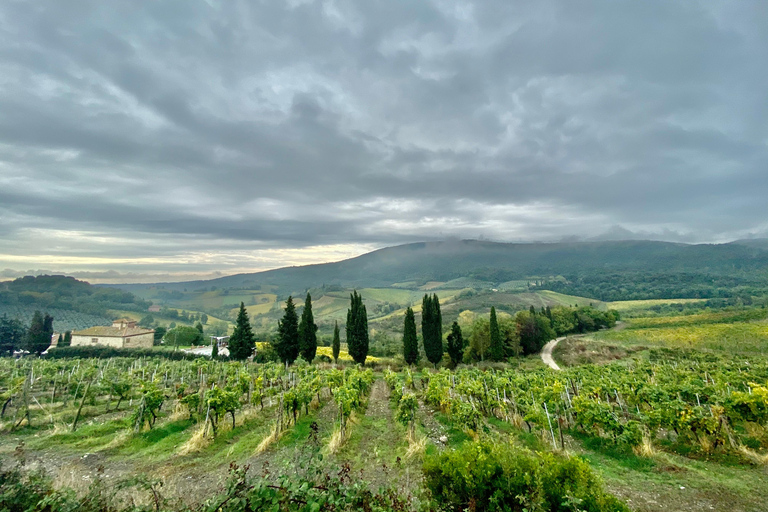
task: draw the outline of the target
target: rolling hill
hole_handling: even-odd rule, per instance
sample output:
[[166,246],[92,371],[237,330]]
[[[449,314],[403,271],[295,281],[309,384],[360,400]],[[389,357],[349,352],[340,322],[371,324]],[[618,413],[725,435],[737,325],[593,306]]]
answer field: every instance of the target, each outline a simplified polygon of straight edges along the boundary
[[562,275],[569,281],[599,274],[620,274],[689,275],[694,282],[701,276],[728,277],[730,286],[766,284],[768,264],[768,244],[752,241],[717,244],[689,244],[649,241],[622,241],[566,243],[500,243],[472,240],[415,243],[381,249],[358,257],[337,262],[285,268],[256,273],[234,275],[211,280],[174,283],[114,285],[120,288],[138,293],[151,288],[169,291],[231,289],[259,290],[284,296],[327,285],[334,285],[343,288],[402,288],[407,289],[482,288],[522,281],[521,287],[525,288],[524,280],[551,281]]

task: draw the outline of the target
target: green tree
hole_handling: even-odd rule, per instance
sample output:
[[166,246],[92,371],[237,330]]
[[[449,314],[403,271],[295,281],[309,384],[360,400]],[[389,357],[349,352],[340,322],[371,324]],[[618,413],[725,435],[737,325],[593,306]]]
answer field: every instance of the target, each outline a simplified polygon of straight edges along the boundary
[[218,359],[218,340],[214,338],[212,338],[212,342],[211,359],[214,360]]
[[411,307],[408,307],[406,311],[404,322],[403,341],[403,354],[405,362],[410,365],[417,363],[419,359],[419,354],[417,333],[414,313]]
[[317,326],[314,322],[312,308],[311,295],[307,293],[305,304],[299,324],[298,328],[299,340],[299,347],[302,358],[310,364],[315,357],[317,350]]
[[369,336],[367,320],[367,311],[361,296],[354,290],[350,297],[350,308],[347,314],[346,332],[348,349],[350,355],[357,364],[364,364],[369,350]]
[[200,332],[201,336],[203,333],[204,332],[202,323],[198,322],[195,326],[195,328]]
[[26,335],[26,330],[23,323],[16,319],[9,318],[4,314],[0,319],[0,355],[4,355],[15,351],[21,349],[24,344]]
[[490,344],[488,352],[489,359],[495,361],[499,361],[503,360],[504,353],[504,349],[502,341],[495,309],[495,307],[491,307],[490,314],[489,324]]
[[332,352],[334,363],[337,363],[340,351],[340,333],[338,323],[336,320],[334,329],[332,345]]
[[299,352],[299,344],[298,319],[293,301],[290,295],[287,300],[283,319],[278,321],[278,337],[274,345],[276,351],[280,359],[283,363],[292,364],[298,356]]
[[539,352],[545,343],[556,336],[549,320],[546,316],[535,314],[531,315],[529,311],[522,311],[517,313],[515,318],[519,335],[520,345],[524,354],[527,355]]
[[[157,327],[155,330],[153,344],[156,345],[160,345],[165,336],[168,330],[164,327]],[[71,332],[70,334],[70,341],[71,339]]]
[[248,315],[243,302],[241,302],[239,311],[237,316],[235,328],[228,344],[230,357],[236,360],[244,360],[253,354],[255,347],[255,338],[252,331]]
[[40,354],[50,346],[53,333],[53,318],[47,314],[44,317],[39,311],[35,311],[28,332],[27,330],[26,349],[31,353]]
[[206,325],[208,321],[208,317],[207,314],[203,313],[200,318],[201,323],[204,325]]
[[189,346],[202,344],[203,338],[199,331],[193,327],[181,325],[167,331],[164,336],[164,345],[183,346]]
[[138,325],[145,328],[151,328],[155,321],[154,317],[150,314],[149,314],[139,320]]
[[461,329],[458,322],[454,321],[451,327],[451,331],[448,335],[447,340],[447,350],[451,360],[452,365],[454,368],[462,361],[464,349],[464,342]]
[[422,338],[426,357],[436,368],[443,356],[442,331],[442,322],[439,301],[436,293],[431,297],[425,293],[422,304]]
[[64,334],[64,336],[62,340],[59,344],[59,346],[64,347],[66,347],[71,346],[72,332],[73,331],[67,330]]

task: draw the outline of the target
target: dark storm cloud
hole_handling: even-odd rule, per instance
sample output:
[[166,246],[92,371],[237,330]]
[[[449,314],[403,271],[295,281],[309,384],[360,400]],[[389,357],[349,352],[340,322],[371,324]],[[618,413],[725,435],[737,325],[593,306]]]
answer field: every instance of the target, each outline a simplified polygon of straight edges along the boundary
[[768,233],[764,211],[768,162],[768,11],[761,2],[603,1],[364,2],[299,0],[283,2],[189,1],[167,2],[8,2],[0,6],[0,233],[6,265],[21,268],[30,256],[85,255],[102,258],[169,258],[206,253],[196,264],[200,270],[233,265],[213,253],[341,245],[365,247],[446,236],[485,237],[503,240],[556,239],[567,236],[643,236],[704,242]]

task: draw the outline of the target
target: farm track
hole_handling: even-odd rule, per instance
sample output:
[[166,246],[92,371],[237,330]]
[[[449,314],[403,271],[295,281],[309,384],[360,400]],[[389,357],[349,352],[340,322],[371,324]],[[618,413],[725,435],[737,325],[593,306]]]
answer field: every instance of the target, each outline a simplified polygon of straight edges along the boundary
[[541,354],[541,358],[544,363],[545,364],[554,370],[559,370],[561,369],[554,360],[552,353],[554,349],[560,341],[566,339],[565,337],[561,337],[553,340],[547,343],[542,349]]

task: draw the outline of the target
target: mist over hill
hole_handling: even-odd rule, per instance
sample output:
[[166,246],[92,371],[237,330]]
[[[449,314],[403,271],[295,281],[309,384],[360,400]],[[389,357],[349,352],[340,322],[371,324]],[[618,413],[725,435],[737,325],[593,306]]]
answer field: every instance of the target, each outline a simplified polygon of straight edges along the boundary
[[754,240],[721,244],[691,244],[649,241],[624,241],[549,243],[501,243],[473,240],[414,243],[385,248],[354,258],[337,262],[285,268],[256,273],[234,275],[211,280],[174,283],[114,285],[129,291],[158,287],[168,290],[190,290],[214,287],[220,289],[246,288],[250,289],[267,288],[279,295],[298,293],[310,288],[335,285],[344,288],[390,287],[416,289],[429,283],[454,288],[472,287],[472,283],[495,284],[524,279],[536,279],[543,286],[545,282],[570,282],[608,275],[623,275],[642,280],[641,276],[688,276],[683,280],[691,284],[714,281],[715,287],[761,286],[765,284],[768,266],[768,244]]

